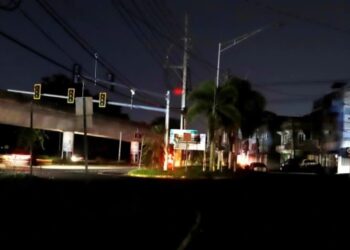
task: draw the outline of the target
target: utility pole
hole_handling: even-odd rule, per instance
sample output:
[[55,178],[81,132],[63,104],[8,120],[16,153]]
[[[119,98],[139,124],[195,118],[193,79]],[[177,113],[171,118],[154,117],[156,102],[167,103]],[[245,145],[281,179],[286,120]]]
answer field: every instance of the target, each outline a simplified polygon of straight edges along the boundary
[[[33,137],[31,137],[30,140],[30,175],[33,175]],[[30,124],[31,136],[33,136],[33,130],[34,132],[33,127],[33,100],[31,100],[30,107]]]
[[164,161],[163,170],[166,171],[168,170],[168,154],[169,136],[169,127],[170,109],[170,91],[167,91],[166,94],[165,98],[166,100],[166,104],[165,121],[165,133],[164,137],[165,147],[165,157]]
[[184,49],[183,63],[182,70],[183,68],[182,82],[182,91],[181,108],[180,125],[180,129],[186,129],[186,121],[185,116],[186,108],[186,104],[187,84],[188,77],[187,73],[189,56],[188,50],[189,52],[189,42],[190,40],[188,36],[188,16],[186,12],[185,18],[185,22]]
[[292,126],[292,153],[293,157],[292,157],[294,160],[295,156],[295,129],[294,120],[293,116],[291,120]]
[[82,91],[83,109],[83,122],[84,140],[84,158],[85,170],[85,174],[88,174],[88,149],[87,132],[87,128],[86,111],[86,98],[84,93],[85,91],[85,82],[86,81],[82,80]]

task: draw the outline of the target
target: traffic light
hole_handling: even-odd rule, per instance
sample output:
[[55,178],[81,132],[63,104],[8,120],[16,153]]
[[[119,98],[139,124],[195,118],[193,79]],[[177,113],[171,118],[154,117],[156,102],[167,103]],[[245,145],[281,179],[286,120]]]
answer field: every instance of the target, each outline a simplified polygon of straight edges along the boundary
[[[115,78],[114,74],[109,72],[107,75],[107,80],[110,82],[114,82]],[[113,92],[114,91],[114,87],[115,86],[111,85],[109,86],[109,90]]]
[[34,90],[33,99],[36,100],[40,100],[41,96],[41,83],[38,83],[34,84]]
[[184,92],[182,88],[181,87],[177,87],[173,89],[173,94],[177,96],[179,96],[183,94]]
[[100,92],[99,95],[99,106],[100,108],[104,108],[106,107],[107,99],[107,93],[105,92]]
[[72,104],[75,102],[75,89],[73,88],[68,88],[67,97],[67,103]]
[[74,64],[73,67],[73,81],[75,84],[79,83],[80,79],[81,71],[81,65],[77,64]]

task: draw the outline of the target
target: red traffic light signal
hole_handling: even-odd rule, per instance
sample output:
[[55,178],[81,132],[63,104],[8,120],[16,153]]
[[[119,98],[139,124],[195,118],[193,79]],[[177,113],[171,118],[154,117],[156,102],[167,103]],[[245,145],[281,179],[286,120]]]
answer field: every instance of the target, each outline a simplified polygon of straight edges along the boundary
[[36,100],[40,100],[41,96],[41,83],[38,83],[34,84],[34,90],[33,99]]
[[178,96],[183,94],[183,89],[179,87],[177,87],[173,89],[173,94]]

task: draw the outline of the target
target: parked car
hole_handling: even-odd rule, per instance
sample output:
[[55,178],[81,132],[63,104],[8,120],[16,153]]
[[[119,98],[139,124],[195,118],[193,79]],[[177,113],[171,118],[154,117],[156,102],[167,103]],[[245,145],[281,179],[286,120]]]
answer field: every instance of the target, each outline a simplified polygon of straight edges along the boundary
[[296,158],[292,158],[283,162],[280,167],[280,170],[286,172],[296,172],[300,170],[300,160]]
[[304,158],[300,164],[300,171],[305,172],[321,173],[323,172],[323,168],[322,168],[321,164],[320,164],[314,160],[305,159]]
[[247,168],[247,170],[257,172],[267,172],[267,167],[264,163],[258,162],[252,162]]

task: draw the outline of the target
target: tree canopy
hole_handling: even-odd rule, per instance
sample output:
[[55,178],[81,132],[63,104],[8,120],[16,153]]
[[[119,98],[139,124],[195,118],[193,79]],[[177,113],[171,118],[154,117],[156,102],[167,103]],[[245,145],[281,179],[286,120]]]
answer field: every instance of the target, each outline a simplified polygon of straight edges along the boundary
[[225,84],[233,86],[236,90],[238,94],[237,99],[235,104],[241,116],[240,125],[243,137],[247,137],[253,134],[255,129],[261,125],[262,120],[266,104],[265,98],[258,92],[252,89],[249,81],[245,80],[235,77],[229,77]]

